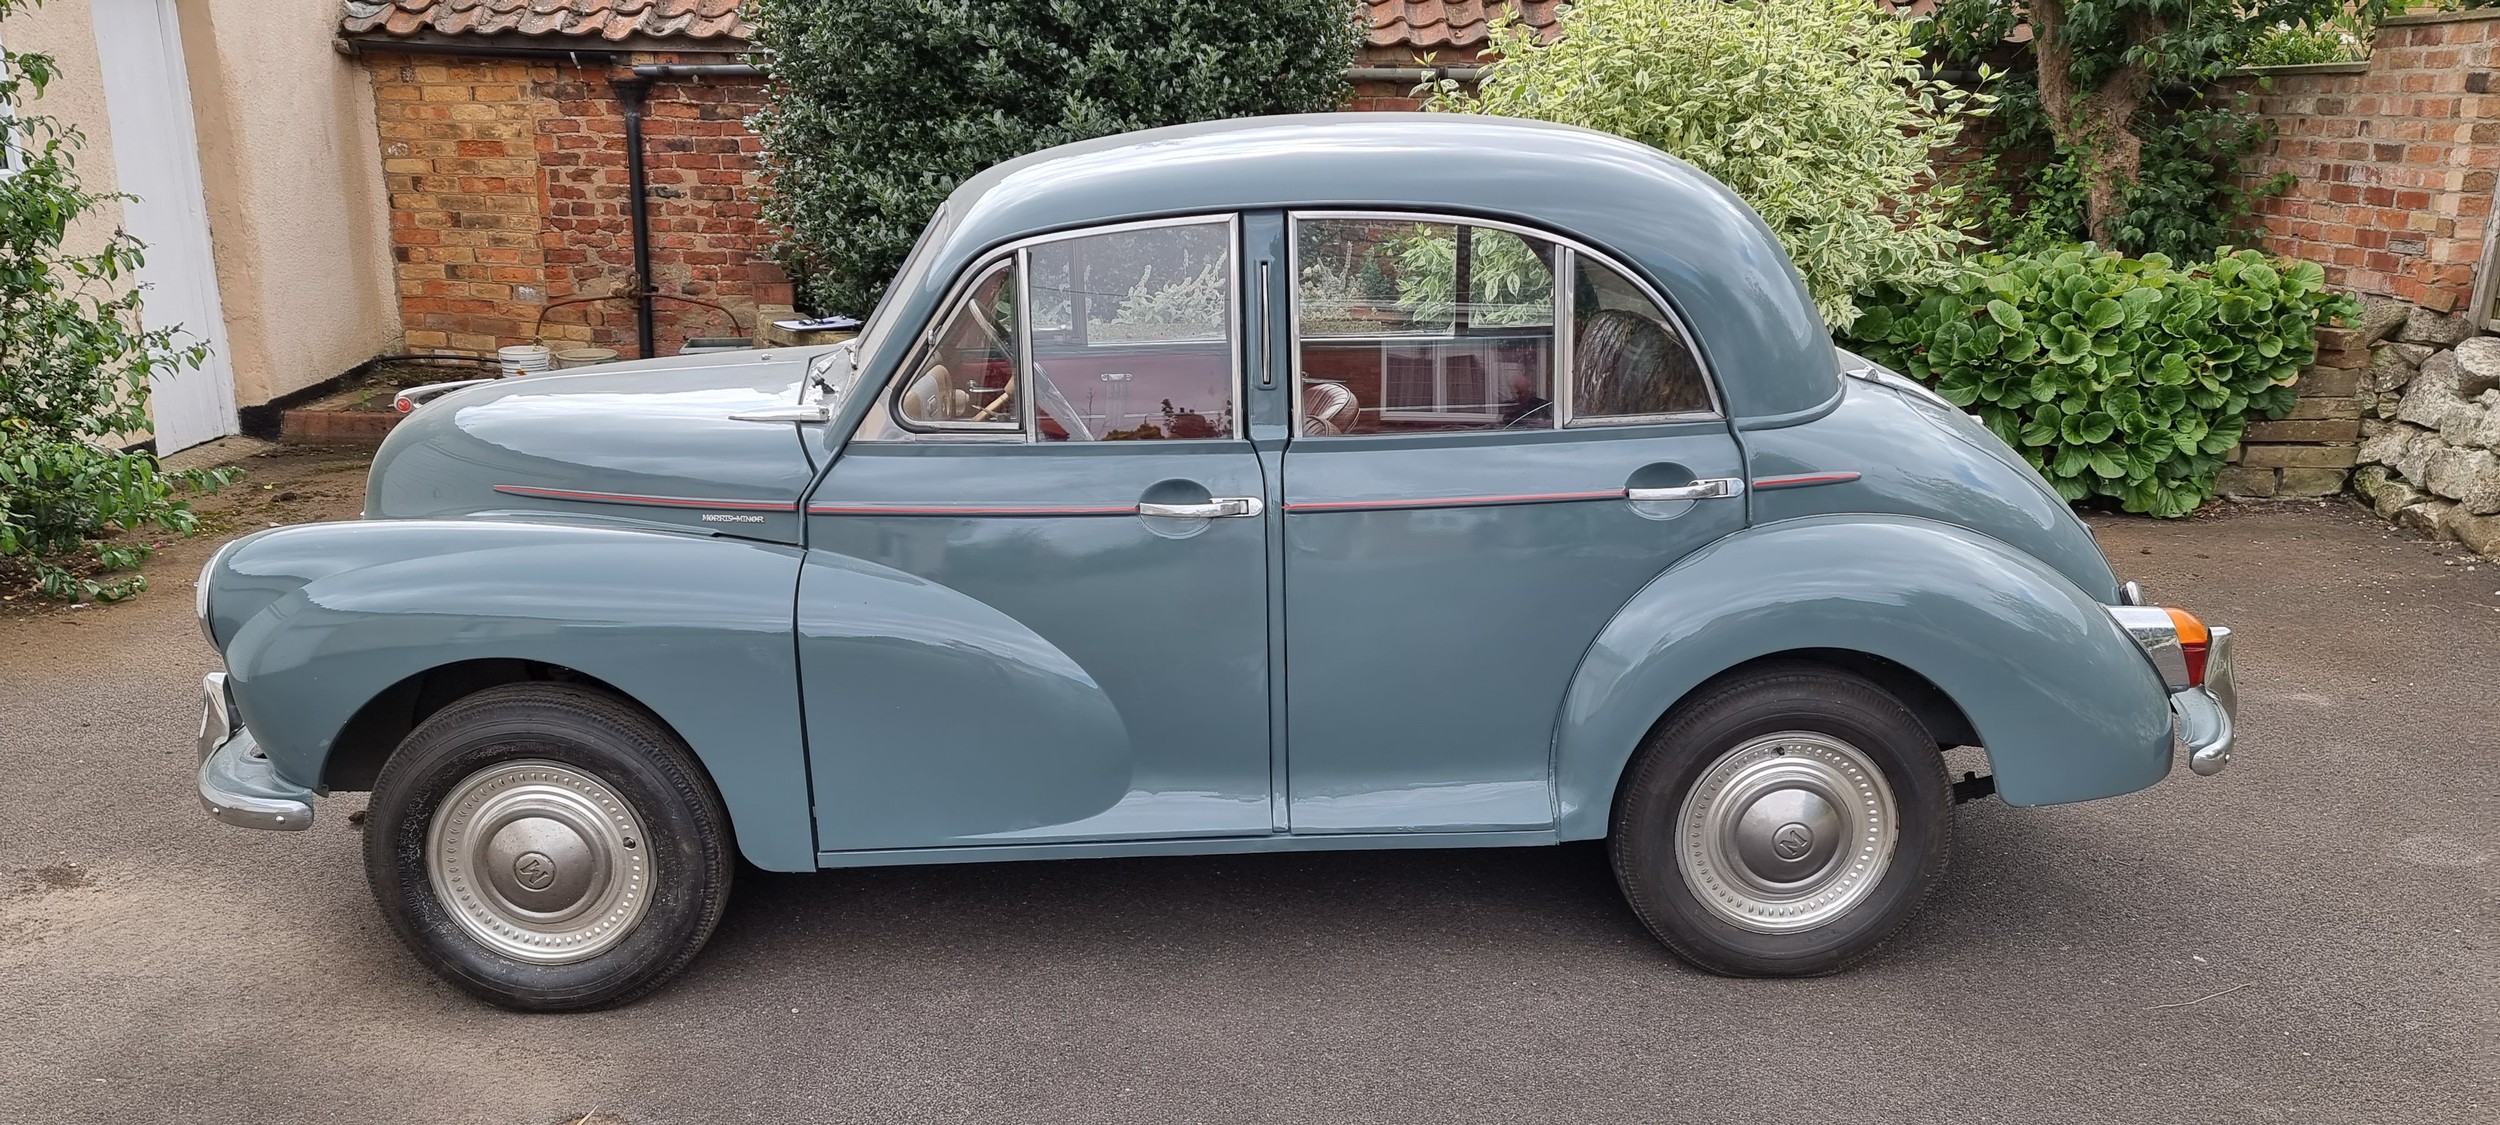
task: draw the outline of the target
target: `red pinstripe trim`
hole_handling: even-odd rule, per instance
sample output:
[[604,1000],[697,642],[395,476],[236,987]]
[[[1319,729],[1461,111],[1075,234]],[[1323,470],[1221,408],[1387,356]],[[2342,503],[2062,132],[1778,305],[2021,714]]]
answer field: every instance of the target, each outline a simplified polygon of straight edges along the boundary
[[1131,515],[1138,513],[1136,506],[1065,507],[1060,506],[902,505],[810,505],[807,510],[810,515],[916,515],[939,516],[973,515],[1066,516]]
[[1284,507],[1289,512],[1431,508],[1576,501],[1625,498],[1625,490],[1618,488],[1613,490],[1555,493],[1435,498],[1319,502],[1289,502]]
[[506,484],[492,485],[494,491],[515,495],[566,500],[689,508],[723,509],[727,510],[796,512],[796,502],[769,502],[578,491]]
[[1840,471],[1777,477],[1755,478],[1750,485],[1757,490],[1765,490],[1851,482],[1860,479],[1861,474],[1854,471]]

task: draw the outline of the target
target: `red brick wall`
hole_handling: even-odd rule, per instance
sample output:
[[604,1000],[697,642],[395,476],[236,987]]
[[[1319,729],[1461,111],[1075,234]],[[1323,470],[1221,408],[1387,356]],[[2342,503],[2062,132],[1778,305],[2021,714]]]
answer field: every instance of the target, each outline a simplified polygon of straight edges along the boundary
[[[527,60],[444,58],[410,55],[372,59],[406,346],[486,351],[511,343],[542,342],[552,347],[595,345],[635,355],[632,250],[622,108],[611,82],[629,71]],[[654,283],[659,292],[718,304],[729,312],[664,298],[654,302],[656,352],[672,355],[689,336],[749,335],[757,304],[788,305],[788,281],[764,256],[771,239],[757,208],[760,143],[742,124],[763,97],[758,80],[656,82],[651,90],[644,131]]]
[[2288,194],[2259,203],[2266,250],[2321,263],[2334,286],[2451,312],[2467,303],[2481,253],[2500,159],[2500,90],[2492,90],[2493,70],[2500,65],[2500,12],[2482,11],[2392,18],[2380,30],[2366,65],[2238,80],[2233,85],[2252,93],[2256,112],[2273,120],[2278,135],[2254,166],[2258,179],[2288,171],[2298,179]]

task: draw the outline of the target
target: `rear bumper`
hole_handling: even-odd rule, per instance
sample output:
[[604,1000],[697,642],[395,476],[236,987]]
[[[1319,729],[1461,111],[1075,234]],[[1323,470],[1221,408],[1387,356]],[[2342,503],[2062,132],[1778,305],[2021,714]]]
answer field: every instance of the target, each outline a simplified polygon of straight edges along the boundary
[[226,673],[208,673],[203,682],[203,717],[198,741],[198,792],[203,805],[213,818],[228,825],[260,829],[294,831],[309,828],[314,820],[311,791],[282,780],[251,734],[237,722],[226,688]]
[[2180,740],[2188,750],[2190,770],[2203,777],[2220,773],[2229,762],[2235,747],[2236,682],[2232,654],[2232,631],[2225,627],[2211,626],[2204,684],[2170,694],[2170,702]]

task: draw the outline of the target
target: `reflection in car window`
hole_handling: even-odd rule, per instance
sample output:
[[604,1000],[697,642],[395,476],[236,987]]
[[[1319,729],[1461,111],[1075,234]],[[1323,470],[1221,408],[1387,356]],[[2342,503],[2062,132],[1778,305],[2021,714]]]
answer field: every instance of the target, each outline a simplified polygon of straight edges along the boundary
[[1230,437],[1234,411],[1233,270],[1231,224],[1221,220],[1114,231],[1042,243],[1028,250],[1038,435],[1041,440],[1151,440]]
[[1503,230],[1446,223],[1350,217],[1296,220],[1298,375],[1305,435],[1553,428],[1557,424],[1552,396],[1555,246]]
[[1013,261],[1000,261],[971,286],[908,367],[910,375],[898,404],[902,418],[910,424],[939,429],[1013,431],[1020,429],[1019,382],[1015,368],[1015,301]]
[[1629,278],[1583,255],[1574,258],[1573,418],[1584,421],[1712,411],[1712,404],[1701,369],[1683,334]]

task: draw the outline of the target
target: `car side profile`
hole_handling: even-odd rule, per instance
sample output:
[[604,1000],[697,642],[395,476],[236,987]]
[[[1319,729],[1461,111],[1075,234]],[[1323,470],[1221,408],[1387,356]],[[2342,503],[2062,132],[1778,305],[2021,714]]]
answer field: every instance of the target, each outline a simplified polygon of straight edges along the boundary
[[[722,917],[738,857],[762,870],[1321,849],[1528,846],[1603,839],[1631,908],[1664,944],[1704,970],[1745,976],[1831,973],[1872,954],[1946,873],[1951,805],[1989,792],[2022,807],[2097,799],[2156,784],[2183,749],[2198,774],[2219,771],[2234,745],[2230,631],[2143,600],[2116,576],[2077,517],[2004,442],[1920,386],[1834,348],[1795,271],[1760,220],[1720,184],[1655,149],[1581,129],[1458,115],[1341,114],[1208,123],[1087,141],[994,166],[952,193],[855,342],[625,363],[420,393],[373,463],[363,520],[268,529],[222,547],[201,577],[199,615],[224,664],[205,684],[200,796],[226,824],[301,830],[325,794],[369,790],[366,874],[393,929],[446,980],[498,1005],[556,1011],[631,1002],[684,968]],[[1941,751],[1984,746],[1989,775],[1950,781]]]

